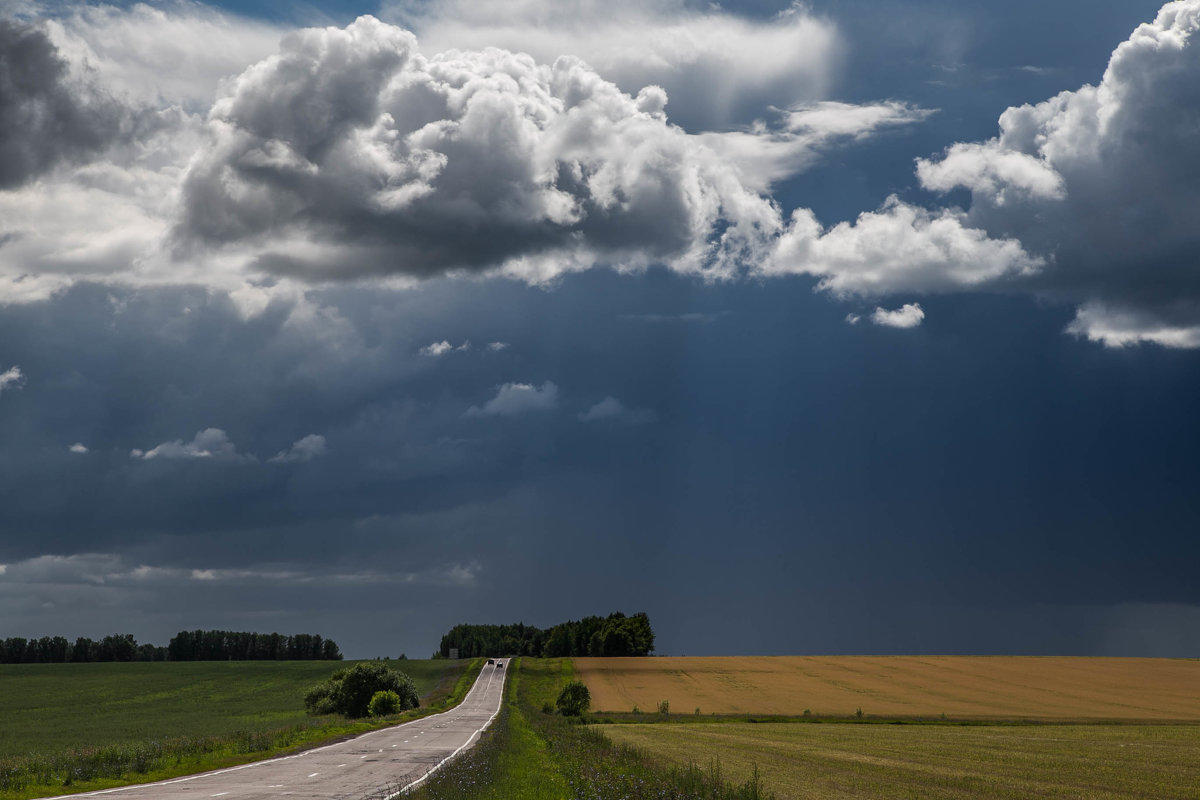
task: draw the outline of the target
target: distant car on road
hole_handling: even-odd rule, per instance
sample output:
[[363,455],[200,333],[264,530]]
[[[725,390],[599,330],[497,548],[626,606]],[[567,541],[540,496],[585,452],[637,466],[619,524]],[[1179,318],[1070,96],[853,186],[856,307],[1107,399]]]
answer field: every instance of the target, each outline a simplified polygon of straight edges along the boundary
[[495,660],[491,658],[490,657],[487,661],[487,662],[489,665],[493,665],[495,662]]
[[501,669],[504,667],[504,663],[501,661],[497,661],[495,666],[499,669]]

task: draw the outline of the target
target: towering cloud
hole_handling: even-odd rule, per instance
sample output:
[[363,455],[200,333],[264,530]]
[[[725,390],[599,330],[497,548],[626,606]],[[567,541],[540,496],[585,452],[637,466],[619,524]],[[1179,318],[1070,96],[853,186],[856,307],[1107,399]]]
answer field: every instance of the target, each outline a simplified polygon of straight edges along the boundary
[[691,130],[720,130],[761,117],[769,107],[788,108],[825,99],[842,59],[843,42],[831,21],[811,14],[799,4],[770,19],[754,19],[724,11],[716,3],[700,9],[679,0],[493,0],[484,4],[467,0],[394,0],[384,3],[384,16],[416,31],[429,50],[504,48],[533,55],[539,62],[552,63],[564,53],[581,58],[629,95],[648,85],[663,86],[671,100],[671,119]]
[[1152,23],[1144,24],[1116,49],[1099,85],[1066,92],[1039,104],[1010,108],[1000,117],[1000,135],[985,142],[953,144],[940,158],[919,160],[917,174],[923,186],[933,191],[970,190],[970,210],[926,211],[892,199],[879,211],[824,232],[807,211],[798,211],[766,269],[818,275],[824,288],[843,294],[880,294],[902,291],[947,291],[969,288],[1023,290],[1079,304],[1069,331],[1117,347],[1147,340],[1169,347],[1200,347],[1200,124],[1200,0],[1167,2]]
[[940,159],[919,162],[918,175],[925,186],[933,190],[969,189],[973,198],[968,223],[1002,235],[1016,235],[1029,249],[1047,256],[1047,266],[1030,284],[1034,289],[1083,303],[1071,330],[1115,346],[1142,340],[1174,347],[1200,344],[1200,141],[1200,1],[1182,0],[1165,4],[1153,22],[1142,25],[1115,50],[1099,85],[1063,93],[1038,105],[1009,108],[1000,118],[1000,136],[986,142],[955,145]]
[[[767,258],[783,225],[770,188],[813,163],[823,149],[885,128],[923,120],[928,112],[896,101],[856,107],[821,99],[837,47],[832,27],[796,10],[768,22],[746,21],[721,12],[696,13],[665,1],[623,10],[656,47],[637,57],[621,54],[566,11],[516,5],[514,15],[551,13],[545,29],[569,52],[595,56],[604,68],[533,46],[536,56],[489,46],[424,55],[411,32],[366,16],[347,27],[290,32],[192,5],[172,9],[87,7],[34,26],[5,21],[0,42],[4,78],[0,190],[0,303],[39,301],[83,278],[137,286],[197,284],[229,292],[251,316],[278,296],[296,296],[296,281],[373,280],[395,285],[443,274],[502,274],[539,284],[598,264],[630,270],[656,265],[713,279],[738,275]],[[710,123],[721,129],[689,134],[666,114],[718,108],[718,94],[769,119],[757,122],[729,105]],[[439,12],[407,6],[404,15],[438,43],[471,41]],[[474,30],[511,44],[485,13]],[[580,1],[581,18],[600,23],[601,7]],[[162,48],[188,30],[182,52]],[[655,76],[685,98],[673,102]]]
[[183,217],[175,232],[182,248],[244,247],[259,269],[325,279],[375,275],[426,276],[445,272],[499,269],[535,282],[599,262],[626,268],[663,262],[681,271],[729,275],[744,261],[757,259],[779,221],[773,203],[743,186],[733,167],[697,140],[665,122],[665,93],[653,85],[630,97],[575,58],[563,57],[547,67],[527,56],[494,49],[423,57],[412,34],[365,16],[345,29],[307,29],[285,37],[280,53],[244,71],[210,113],[208,145],[197,155],[183,186]]

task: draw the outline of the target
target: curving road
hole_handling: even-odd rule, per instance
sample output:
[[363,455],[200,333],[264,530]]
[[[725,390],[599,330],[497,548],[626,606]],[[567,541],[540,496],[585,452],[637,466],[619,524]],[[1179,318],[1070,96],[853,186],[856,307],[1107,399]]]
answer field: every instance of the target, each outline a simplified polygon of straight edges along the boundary
[[389,798],[422,781],[426,775],[475,742],[497,714],[502,700],[505,670],[486,664],[477,680],[460,705],[442,713],[293,755],[161,782],[72,795],[76,797],[112,796],[113,800],[177,800],[181,798],[221,798],[225,800],[249,800],[288,797],[297,800],[362,800],[366,798]]

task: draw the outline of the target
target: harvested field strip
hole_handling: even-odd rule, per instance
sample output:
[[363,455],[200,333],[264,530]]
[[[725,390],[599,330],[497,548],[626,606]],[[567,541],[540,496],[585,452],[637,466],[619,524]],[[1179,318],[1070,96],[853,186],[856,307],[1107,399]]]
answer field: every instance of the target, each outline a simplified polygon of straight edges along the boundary
[[1038,657],[904,656],[846,657],[739,657],[575,659],[576,669],[592,693],[592,707],[598,711],[629,712],[635,705],[645,712],[655,709],[661,700],[668,700],[673,711],[689,712],[698,706],[704,714],[771,714],[799,716],[808,708],[816,715],[850,715],[860,708],[868,715],[895,717],[1012,718],[1053,720],[1200,721],[1200,661],[1173,659]]
[[719,759],[729,780],[745,780],[757,764],[765,787],[783,800],[858,798],[885,800],[916,797],[951,800],[978,798],[1113,800],[1138,797],[1168,800],[1195,798],[1200,781],[1200,726],[1108,725],[969,726],[746,723],[674,725],[666,724],[596,726],[618,742],[634,745],[667,763],[681,764]]

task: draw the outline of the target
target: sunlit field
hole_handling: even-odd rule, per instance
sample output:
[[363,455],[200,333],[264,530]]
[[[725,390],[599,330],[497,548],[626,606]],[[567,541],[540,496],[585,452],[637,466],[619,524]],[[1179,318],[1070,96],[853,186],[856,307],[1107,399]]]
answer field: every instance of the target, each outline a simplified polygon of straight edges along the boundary
[[759,723],[739,723],[623,725],[598,726],[617,742],[634,745],[666,764],[706,763],[718,759],[728,780],[748,780],[756,766],[765,789],[781,799],[836,800],[840,798],[980,800],[1042,798],[1091,800],[1196,798],[1200,781],[1200,726],[1140,725],[930,725]]
[[576,658],[575,670],[591,691],[593,710],[615,712],[654,711],[664,699],[674,713],[779,715],[852,716],[860,710],[869,717],[996,719],[1152,721],[1200,721],[1200,661],[1173,659],[1035,657],[722,657],[614,659]]

